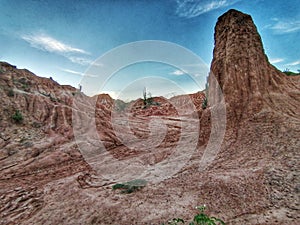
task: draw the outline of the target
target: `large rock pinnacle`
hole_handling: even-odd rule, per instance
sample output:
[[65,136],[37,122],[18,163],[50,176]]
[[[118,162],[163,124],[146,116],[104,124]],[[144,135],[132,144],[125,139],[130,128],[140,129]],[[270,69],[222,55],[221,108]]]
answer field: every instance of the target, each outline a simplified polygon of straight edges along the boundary
[[[234,119],[238,121],[247,114],[252,114],[261,110],[270,92],[284,91],[284,87],[287,79],[284,74],[279,71],[269,63],[264,51],[261,38],[253,21],[250,15],[245,14],[236,10],[231,9],[219,18],[215,28],[215,46],[213,54],[213,60],[211,65],[210,80],[210,92],[209,97],[212,106],[221,100],[220,96],[215,90],[218,82],[225,98],[228,109],[229,117],[234,115]],[[216,78],[212,80],[212,75]]]

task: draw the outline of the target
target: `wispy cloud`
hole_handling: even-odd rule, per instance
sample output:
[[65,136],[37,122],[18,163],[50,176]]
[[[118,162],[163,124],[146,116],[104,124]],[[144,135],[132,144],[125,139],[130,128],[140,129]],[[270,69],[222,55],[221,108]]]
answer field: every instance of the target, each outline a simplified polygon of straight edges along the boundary
[[82,76],[94,77],[98,77],[97,75],[89,74],[81,72],[68,69],[64,68],[60,68],[61,71],[72,74]]
[[186,73],[181,70],[176,70],[170,73],[172,75],[181,76],[179,75],[183,75]]
[[267,25],[266,28],[268,28],[274,31],[274,33],[279,34],[283,34],[292,33],[300,31],[300,20],[287,20],[283,19],[281,20],[277,18],[273,18],[272,21],[274,21],[273,24]]
[[300,65],[300,60],[298,60],[293,62],[286,64],[290,66],[295,66]]
[[84,73],[72,70],[68,69],[62,69],[64,68],[60,69],[61,71],[73,74],[77,75],[84,76]]
[[89,54],[89,53],[82,49],[73,47],[60,41],[53,38],[44,34],[41,34],[37,35],[25,35],[21,37],[24,40],[28,42],[31,46],[39,49],[44,51],[58,53],[58,54],[73,53]]
[[284,59],[282,58],[274,58],[269,60],[270,62],[270,63],[274,64],[279,63],[284,61]]
[[177,0],[177,5],[176,14],[181,17],[188,18],[192,18],[211,11],[214,10],[232,5],[242,0]]
[[82,65],[88,65],[92,64],[93,61],[89,59],[83,57],[71,56],[67,56],[67,57],[71,62]]
[[78,48],[75,47],[58,40],[48,35],[44,34],[37,34],[33,35],[25,35],[21,36],[22,39],[27,42],[34,48],[47,52],[52,53],[63,56],[72,62],[76,64],[82,65],[85,66],[90,65],[94,62],[87,56],[91,54],[90,53],[82,49]]
[[67,56],[67,57],[71,62],[85,66],[89,65],[92,66],[97,67],[101,67],[105,66],[103,64],[98,62],[94,62],[94,61],[85,57],[71,56]]

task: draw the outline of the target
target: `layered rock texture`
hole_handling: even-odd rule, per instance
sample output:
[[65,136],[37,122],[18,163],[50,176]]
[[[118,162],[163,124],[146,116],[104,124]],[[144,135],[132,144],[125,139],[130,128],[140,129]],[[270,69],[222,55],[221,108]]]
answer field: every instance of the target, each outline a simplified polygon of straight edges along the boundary
[[292,116],[299,112],[298,102],[299,98],[298,93],[297,84],[293,82],[293,78],[286,76],[269,63],[267,57],[264,52],[260,35],[259,35],[250,15],[243,14],[235,10],[231,10],[219,18],[215,30],[215,45],[211,70],[211,78],[213,75],[216,79],[210,79],[210,98],[217,103],[221,100],[220,96],[214,90],[217,84],[219,85],[225,98],[226,103],[228,106],[228,116],[237,122],[254,114],[264,109],[274,109]]
[[[201,109],[205,96],[202,91],[188,96],[176,96],[170,99],[159,97],[153,99],[155,103],[145,107],[142,98],[128,104],[107,95],[88,97],[73,87],[60,85],[52,79],[38,77],[26,70],[21,70],[7,63],[0,63],[0,169],[0,224],[161,224],[173,218],[181,217],[186,220],[191,218],[196,212],[194,206],[205,204],[208,206],[208,214],[221,218],[228,224],[300,224],[299,209],[300,182],[299,177],[300,91],[299,87],[300,77],[288,77],[269,64],[267,57],[264,52],[260,36],[250,16],[235,10],[230,10],[219,18],[215,30],[215,45],[209,80],[208,105],[206,109]],[[175,167],[184,161],[178,170],[158,182],[149,179],[146,187],[130,194],[123,194],[112,190],[112,186],[118,180],[105,177],[103,171],[97,171],[95,166],[109,165],[112,172],[121,174],[125,182],[131,173],[139,175],[139,166],[145,166],[150,174],[160,166],[170,165]],[[81,146],[89,146],[97,152],[97,159],[91,164]],[[226,130],[219,146],[210,144],[215,137],[212,133],[223,128]],[[217,118],[216,113],[224,113],[226,109],[226,125],[212,122]],[[100,140],[107,151],[99,151],[95,147],[96,139]],[[19,121],[12,117],[18,109],[24,119]],[[83,118],[79,126],[74,125],[74,119],[77,115]],[[117,167],[124,162],[130,164],[133,171],[126,170],[130,167]],[[84,136],[75,138],[75,128]],[[209,163],[201,167],[204,158]],[[93,130],[90,121],[94,121],[95,130]],[[195,148],[190,148],[192,142],[196,143]],[[210,155],[208,149],[218,154]],[[188,107],[192,101],[194,107]]]
[[[219,104],[222,100],[220,93],[216,91],[217,83],[222,91],[226,107],[227,125],[225,140],[222,145],[222,149],[219,155],[220,159],[215,161],[216,165],[221,164],[222,169],[236,173],[240,179],[245,179],[245,183],[240,185],[247,189],[248,194],[240,193],[239,198],[245,198],[244,207],[250,209],[251,213],[243,211],[237,219],[231,222],[235,224],[279,224],[283,223],[296,224],[299,219],[296,215],[299,208],[299,181],[298,177],[299,171],[299,144],[300,118],[300,111],[299,104],[300,100],[299,77],[288,77],[270,64],[264,52],[261,39],[253,22],[251,16],[235,10],[230,10],[220,17],[215,28],[215,42],[214,55],[211,67],[209,97],[212,107]],[[255,181],[252,185],[246,180],[250,177],[254,177]],[[257,202],[253,201],[259,192],[261,195]]]

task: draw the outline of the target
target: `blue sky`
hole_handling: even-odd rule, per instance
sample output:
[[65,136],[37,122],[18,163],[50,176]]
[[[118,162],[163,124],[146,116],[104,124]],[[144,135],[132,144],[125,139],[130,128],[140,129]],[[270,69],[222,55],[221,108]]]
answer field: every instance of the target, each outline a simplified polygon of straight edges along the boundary
[[[38,0],[0,0],[0,60],[8,62],[22,68],[27,68],[39,76],[52,77],[62,84],[69,84],[75,87],[81,82],[83,75],[94,61],[107,52],[121,45],[132,42],[147,40],[160,40],[175,43],[191,51],[201,58],[208,69],[212,59],[214,27],[218,17],[232,7],[251,15],[262,37],[265,50],[270,62],[281,70],[288,68],[293,71],[300,69],[300,7],[299,0],[164,0],[51,0],[46,1]],[[146,62],[132,65],[117,71],[101,91],[109,93],[114,97],[121,96],[125,100],[140,96],[144,85],[154,95],[162,95],[169,96],[182,93],[190,93],[203,89],[203,85],[195,84],[191,76],[175,67],[157,62]],[[205,76],[199,80],[204,84]],[[152,80],[148,77],[157,77]],[[123,88],[126,92],[120,93]],[[130,92],[128,86],[132,87]],[[180,59],[180,55],[176,56]]]

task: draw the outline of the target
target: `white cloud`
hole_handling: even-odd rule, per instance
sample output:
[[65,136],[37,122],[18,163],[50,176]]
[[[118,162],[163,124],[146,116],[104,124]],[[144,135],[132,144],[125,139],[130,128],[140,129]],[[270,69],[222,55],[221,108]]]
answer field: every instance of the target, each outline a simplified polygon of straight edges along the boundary
[[68,73],[77,75],[82,76],[95,77],[99,77],[97,75],[89,74],[84,73],[68,69],[60,68],[61,71],[66,72]]
[[269,60],[271,64],[275,64],[281,62],[282,62],[285,60],[281,58],[274,58]]
[[24,40],[28,42],[31,46],[39,49],[44,51],[58,53],[58,54],[73,53],[89,54],[89,53],[82,49],[73,47],[64,43],[44,34],[39,34],[41,35],[25,35],[21,37]]
[[104,67],[104,64],[97,62],[93,62],[92,60],[90,64],[91,66],[100,67]]
[[296,32],[300,31],[300,20],[290,20],[288,21],[284,20],[280,20],[276,18],[277,19],[271,19],[277,23],[269,25],[266,27],[272,30],[277,34],[284,34]]
[[85,66],[89,65],[93,63],[93,61],[87,58],[86,55],[90,55],[90,53],[82,49],[71,46],[58,40],[53,38],[53,37],[43,34],[39,34],[35,35],[24,35],[20,37],[27,42],[33,47],[46,52],[53,53],[63,56],[72,62],[81,65]]
[[170,74],[178,76],[185,74],[186,73],[181,70],[176,70],[171,73]]
[[293,66],[300,65],[300,60],[298,60],[293,62],[292,62],[287,65]]
[[82,65],[88,65],[92,64],[93,61],[83,57],[71,56],[67,56],[67,57],[71,62]]
[[73,74],[82,76],[85,75],[81,72],[76,71],[68,69],[59,69],[62,71]]
[[202,14],[209,12],[213,10],[232,5],[242,0],[177,0],[177,5],[176,14],[181,17],[190,18],[196,17]]

